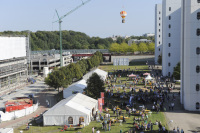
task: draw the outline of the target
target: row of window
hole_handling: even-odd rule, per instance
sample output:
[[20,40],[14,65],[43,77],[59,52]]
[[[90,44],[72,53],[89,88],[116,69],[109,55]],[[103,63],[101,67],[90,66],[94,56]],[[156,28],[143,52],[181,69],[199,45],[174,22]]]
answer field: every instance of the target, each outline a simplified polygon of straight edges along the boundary
[[[68,124],[73,124],[73,117],[68,117]],[[84,122],[84,117],[80,117],[79,119],[79,123]]]

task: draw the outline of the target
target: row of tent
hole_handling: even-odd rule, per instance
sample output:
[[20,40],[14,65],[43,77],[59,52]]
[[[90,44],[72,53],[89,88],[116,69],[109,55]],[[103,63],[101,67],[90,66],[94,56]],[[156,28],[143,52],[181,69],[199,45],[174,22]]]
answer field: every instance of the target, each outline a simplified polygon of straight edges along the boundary
[[[93,116],[98,110],[98,102],[97,100],[87,96],[83,94],[82,93],[87,86],[86,82],[93,73],[97,73],[104,81],[106,78],[108,73],[104,71],[99,69],[96,69],[92,71],[83,76],[83,79],[71,85],[67,88],[63,90],[63,97],[66,98],[62,100],[51,108],[46,112],[43,115],[43,122],[44,126],[59,125],[76,125],[80,124],[85,125],[89,125],[90,122]],[[75,95],[74,92],[78,92]]]

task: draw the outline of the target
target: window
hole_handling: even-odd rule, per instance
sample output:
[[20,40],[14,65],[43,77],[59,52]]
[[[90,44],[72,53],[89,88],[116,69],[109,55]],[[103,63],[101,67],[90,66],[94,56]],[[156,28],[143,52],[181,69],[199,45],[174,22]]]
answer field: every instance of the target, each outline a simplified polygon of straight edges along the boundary
[[200,66],[196,66],[196,72],[199,73],[200,71]]
[[169,20],[171,20],[171,16],[169,16]]
[[168,43],[168,46],[171,47],[171,43]]
[[171,53],[168,53],[169,58],[171,55]]
[[159,37],[160,39],[160,34]]
[[196,50],[196,54],[199,55],[200,53],[200,47],[197,47]]
[[68,117],[68,124],[73,124],[73,118],[72,117]]
[[160,27],[160,22],[159,25]]
[[169,71],[168,74],[169,78],[171,74]]
[[159,13],[160,14],[161,14],[160,10]]
[[169,7],[169,11],[171,11],[171,7]]
[[160,28],[159,31],[160,33]]
[[159,50],[160,52],[160,47]]
[[197,3],[200,3],[200,0],[197,0]]
[[171,26],[170,23],[168,27],[169,27],[170,30]]
[[172,64],[169,62],[168,65],[169,66]]
[[161,20],[160,16],[159,19],[160,20]]
[[199,91],[200,89],[200,85],[198,84],[196,84],[196,91]]
[[200,34],[200,29],[197,29],[196,33],[198,37]]
[[197,102],[196,105],[196,109],[199,109],[199,102]]
[[197,14],[197,18],[199,21],[200,17],[200,12],[198,12]]
[[160,45],[160,40],[159,43]]
[[171,33],[170,34],[169,32],[168,37],[171,37]]

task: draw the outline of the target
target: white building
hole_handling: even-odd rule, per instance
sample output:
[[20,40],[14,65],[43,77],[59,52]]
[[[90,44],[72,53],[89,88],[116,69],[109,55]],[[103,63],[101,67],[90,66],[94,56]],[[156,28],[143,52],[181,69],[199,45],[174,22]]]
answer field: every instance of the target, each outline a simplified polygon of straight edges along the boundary
[[182,0],[182,22],[181,27],[182,25],[181,31],[182,35],[181,44],[181,92],[181,102],[186,110],[195,111],[200,111],[199,105],[200,101],[200,35],[200,5],[200,0]]
[[146,33],[142,36],[147,37],[154,37],[156,35],[153,33]]
[[181,33],[180,35],[181,23],[181,0],[163,0],[162,5],[162,10],[163,14],[162,18],[163,26],[162,32],[163,40],[162,63],[162,72],[163,76],[171,76],[173,72],[174,67],[176,66],[179,61],[180,63],[180,39]]
[[128,42],[129,47],[132,43],[141,43],[142,42],[147,43],[151,43],[152,41],[153,40],[141,39],[140,40],[134,39],[130,39]]
[[156,4],[155,11],[155,64],[158,64],[158,61],[157,63],[159,56],[161,56],[162,52],[162,25],[163,27],[162,22],[162,4]]

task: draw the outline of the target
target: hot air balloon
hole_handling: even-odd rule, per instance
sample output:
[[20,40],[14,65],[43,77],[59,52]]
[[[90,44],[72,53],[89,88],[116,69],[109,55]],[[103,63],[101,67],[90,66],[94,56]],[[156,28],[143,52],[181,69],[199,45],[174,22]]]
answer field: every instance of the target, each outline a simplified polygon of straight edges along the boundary
[[125,17],[127,16],[127,12],[126,11],[122,11],[121,10],[120,15],[122,18],[122,23],[125,23]]

